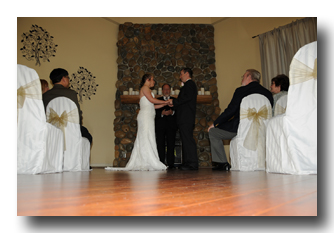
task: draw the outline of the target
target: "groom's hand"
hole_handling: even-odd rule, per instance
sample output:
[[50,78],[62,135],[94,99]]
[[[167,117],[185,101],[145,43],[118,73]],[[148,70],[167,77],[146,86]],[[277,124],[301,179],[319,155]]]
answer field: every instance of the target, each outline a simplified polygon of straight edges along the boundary
[[171,99],[169,99],[168,102],[169,107],[173,107],[173,100]]

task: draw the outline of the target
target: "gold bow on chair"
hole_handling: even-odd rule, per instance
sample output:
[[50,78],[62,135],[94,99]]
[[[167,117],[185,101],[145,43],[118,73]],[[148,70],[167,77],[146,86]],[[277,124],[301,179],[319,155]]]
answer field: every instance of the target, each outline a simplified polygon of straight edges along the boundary
[[242,109],[241,107],[240,119],[244,119],[247,118],[251,121],[252,121],[250,128],[248,131],[243,144],[244,147],[250,150],[255,151],[258,149],[257,153],[257,157],[258,167],[260,168],[264,168],[265,166],[265,151],[264,147],[265,147],[266,128],[264,124],[263,120],[268,119],[271,117],[271,107],[268,107],[268,109],[265,105],[260,108],[258,112],[257,112],[255,108],[248,108],[248,110]]
[[[248,110],[242,109],[241,107],[240,119],[243,119],[248,118],[248,120],[252,121],[250,128],[246,136],[243,144],[245,148],[254,151],[256,150],[259,143],[258,138],[262,138],[264,136],[265,138],[265,129],[264,125],[263,120],[268,119],[270,116],[269,111],[272,109],[268,109],[265,105],[260,108],[258,112],[257,112],[255,108],[248,108]],[[260,143],[262,143],[261,141],[260,139]]]
[[307,81],[311,79],[317,79],[317,57],[314,61],[314,67],[313,69],[308,66],[300,61],[296,59],[293,59],[290,66],[290,85],[292,85],[300,83]]
[[42,98],[41,91],[40,80],[38,79],[36,79],[32,81],[23,86],[22,86],[18,89],[17,90],[17,119],[18,117],[18,110],[24,106],[25,100],[26,98],[37,99],[41,100]]
[[275,115],[280,115],[286,112],[286,106],[285,108],[282,106],[278,104],[276,104],[275,109]]
[[65,111],[59,116],[56,111],[49,107],[50,111],[47,117],[47,122],[62,130],[64,138],[64,152],[66,149],[65,130],[66,127],[68,122],[76,123],[78,124],[79,123],[78,118],[79,120],[78,109],[76,108],[74,109],[68,113]]

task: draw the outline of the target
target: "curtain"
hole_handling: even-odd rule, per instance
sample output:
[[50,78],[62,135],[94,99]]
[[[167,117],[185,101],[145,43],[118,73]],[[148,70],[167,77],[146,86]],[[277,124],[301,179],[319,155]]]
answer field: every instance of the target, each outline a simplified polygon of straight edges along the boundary
[[290,24],[280,27],[268,32],[259,35],[259,42],[261,61],[262,70],[263,86],[269,89],[271,85],[271,79],[280,74],[284,74],[289,76],[289,70],[290,64],[295,53],[303,46],[309,43],[317,40],[317,20],[316,16],[311,18],[306,18],[293,22]]

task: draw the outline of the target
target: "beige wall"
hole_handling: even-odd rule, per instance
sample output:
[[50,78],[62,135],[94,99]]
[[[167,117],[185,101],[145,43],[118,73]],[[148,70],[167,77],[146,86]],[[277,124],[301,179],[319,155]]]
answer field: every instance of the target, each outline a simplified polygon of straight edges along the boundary
[[[115,93],[116,89],[115,84],[117,80],[117,44],[118,25],[125,22],[140,23],[194,23],[213,24],[215,28],[216,64],[220,107],[223,111],[231,99],[234,91],[240,84],[240,77],[246,69],[251,68],[261,70],[260,57],[258,45],[258,38],[252,39],[253,36],[269,31],[276,27],[283,26],[299,18],[210,18],[206,17],[200,18],[191,18],[187,17],[177,18],[123,18],[119,17],[101,18],[40,18],[18,18],[17,25],[17,62],[35,69],[41,78],[46,79],[50,84],[49,75],[52,69],[60,67],[67,69],[70,73],[76,73],[80,66],[87,68],[96,78],[96,83],[99,84],[96,95],[89,100],[84,100],[81,106],[83,113],[83,122],[93,136],[94,140],[91,155],[91,162],[93,166],[103,166],[112,165],[114,158],[114,133],[113,129]],[[50,58],[51,62],[42,62],[42,66],[35,66],[35,61],[27,61],[20,52],[22,33],[29,31],[32,23],[47,29],[54,38],[54,42],[59,45],[55,57]]]

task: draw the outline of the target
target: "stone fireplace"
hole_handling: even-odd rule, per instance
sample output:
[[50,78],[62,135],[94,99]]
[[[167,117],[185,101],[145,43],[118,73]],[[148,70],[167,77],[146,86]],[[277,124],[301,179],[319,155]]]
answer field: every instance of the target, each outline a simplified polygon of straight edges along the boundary
[[118,44],[118,57],[117,61],[118,67],[116,87],[115,114],[114,126],[115,136],[115,158],[113,162],[113,167],[124,167],[129,159],[132,151],[137,131],[137,115],[139,111],[139,105],[136,103],[122,103],[121,98],[123,91],[128,91],[131,87],[134,91],[139,90],[139,86],[142,76],[146,73],[150,73],[154,74],[156,82],[154,89],[157,90],[165,83],[169,83],[174,90],[180,89],[180,84],[179,75],[182,68],[187,67],[193,69],[193,80],[196,84],[199,90],[203,88],[211,93],[212,99],[209,103],[202,104],[198,103],[196,113],[196,120],[193,135],[197,145],[197,151],[199,167],[207,167],[211,166],[211,160],[210,145],[206,129],[219,115],[221,111],[219,105],[217,87],[217,78],[215,62],[214,27],[209,24],[138,24],[127,23],[119,25]]

